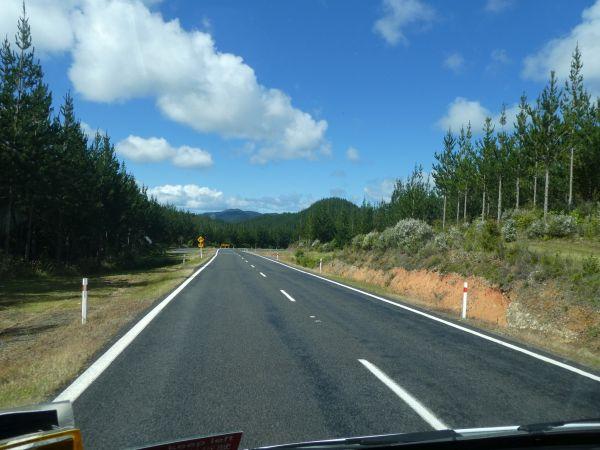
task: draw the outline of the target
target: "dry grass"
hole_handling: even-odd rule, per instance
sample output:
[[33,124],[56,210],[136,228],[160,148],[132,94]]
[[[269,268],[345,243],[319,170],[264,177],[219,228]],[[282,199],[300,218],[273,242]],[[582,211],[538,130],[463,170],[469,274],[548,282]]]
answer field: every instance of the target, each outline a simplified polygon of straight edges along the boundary
[[90,278],[88,305],[88,321],[86,325],[80,324],[80,278],[54,277],[26,280],[12,280],[0,284],[0,407],[12,407],[47,400],[85,369],[96,353],[103,349],[120,330],[158,300],[162,298],[190,275],[199,264],[207,262],[215,251],[207,248],[203,261],[196,252],[185,264],[180,264],[181,256],[173,256],[172,264],[144,271],[129,271]]

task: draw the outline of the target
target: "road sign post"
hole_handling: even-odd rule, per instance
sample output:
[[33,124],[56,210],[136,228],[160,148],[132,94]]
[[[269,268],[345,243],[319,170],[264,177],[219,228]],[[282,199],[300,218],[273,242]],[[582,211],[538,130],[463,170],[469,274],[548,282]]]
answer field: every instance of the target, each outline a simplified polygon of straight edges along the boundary
[[82,281],[82,301],[81,305],[82,309],[81,314],[81,322],[82,324],[86,324],[87,320],[87,294],[88,278],[83,278]]
[[203,248],[205,244],[205,240],[203,236],[199,236],[197,239],[198,243],[198,247],[200,248],[200,257],[202,260],[203,256]]

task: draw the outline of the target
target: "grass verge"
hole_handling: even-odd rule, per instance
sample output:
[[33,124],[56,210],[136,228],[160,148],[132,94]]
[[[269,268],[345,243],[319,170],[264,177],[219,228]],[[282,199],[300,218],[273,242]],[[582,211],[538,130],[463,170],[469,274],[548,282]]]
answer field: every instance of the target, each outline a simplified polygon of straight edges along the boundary
[[202,261],[196,251],[187,255],[185,265],[181,254],[171,254],[160,266],[152,269],[120,271],[89,278],[88,321],[86,325],[81,324],[80,286],[81,277],[51,276],[0,281],[0,408],[13,407],[47,400],[85,369],[97,353],[107,345],[119,331],[156,302],[164,297],[214,255],[214,249],[206,249]]

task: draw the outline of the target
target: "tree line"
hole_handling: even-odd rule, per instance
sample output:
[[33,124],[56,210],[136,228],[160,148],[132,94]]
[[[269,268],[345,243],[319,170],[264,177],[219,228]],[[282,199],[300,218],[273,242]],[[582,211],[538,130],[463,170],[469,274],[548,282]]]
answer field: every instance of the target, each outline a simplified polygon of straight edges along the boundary
[[24,10],[13,45],[6,37],[0,49],[0,224],[1,248],[5,255],[26,260],[45,259],[66,263],[74,263],[86,258],[99,260],[148,251],[151,242],[168,244],[179,243],[194,236],[202,220],[193,214],[158,204],[156,200],[149,197],[144,187],[140,188],[133,177],[116,157],[114,146],[107,134],[97,134],[91,139],[87,138],[75,114],[73,99],[68,93],[58,112],[54,114],[51,94],[33,47],[29,23]]
[[442,227],[446,225],[448,213],[455,213],[457,222],[479,217],[483,219],[493,218],[500,223],[504,209],[541,208],[546,219],[549,209],[569,212],[577,202],[598,202],[600,195],[600,100],[593,101],[585,88],[582,72],[583,67],[580,49],[576,47],[573,53],[569,76],[562,89],[553,71],[546,85],[533,104],[529,103],[525,93],[521,96],[516,119],[513,124],[508,124],[506,108],[503,104],[497,125],[490,116],[485,119],[482,136],[474,142],[470,123],[454,134],[449,128],[444,138],[442,151],[436,153],[432,173],[437,191],[442,198]]

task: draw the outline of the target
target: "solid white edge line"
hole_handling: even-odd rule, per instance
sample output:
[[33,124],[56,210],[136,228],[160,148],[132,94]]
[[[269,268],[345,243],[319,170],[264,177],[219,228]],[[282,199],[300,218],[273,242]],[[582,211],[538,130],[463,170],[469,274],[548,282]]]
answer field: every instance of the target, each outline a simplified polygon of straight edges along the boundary
[[280,290],[280,292],[292,302],[296,302],[296,300],[289,295],[285,290]]
[[376,366],[365,359],[358,359],[359,362],[400,398],[422,418],[427,423],[436,430],[443,430],[450,428],[439,419],[426,407],[413,396],[399,385]]
[[562,368],[595,381],[600,382],[600,376],[594,374],[554,359],[499,339],[457,324],[410,307],[384,298],[376,295],[344,284],[286,264],[255,253],[254,255],[296,271],[303,273],[322,280],[345,288],[411,312],[451,327],[476,336],[518,352],[522,353],[545,362]]
[[65,401],[69,401],[74,402],[109,366],[146,327],[194,278],[212,263],[219,253],[219,248],[212,258],[189,277],[148,313],[139,321],[101,356],[79,376],[63,391],[54,399],[54,402]]
[[266,278],[266,276],[263,272],[259,272],[261,276]]

